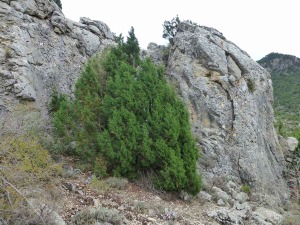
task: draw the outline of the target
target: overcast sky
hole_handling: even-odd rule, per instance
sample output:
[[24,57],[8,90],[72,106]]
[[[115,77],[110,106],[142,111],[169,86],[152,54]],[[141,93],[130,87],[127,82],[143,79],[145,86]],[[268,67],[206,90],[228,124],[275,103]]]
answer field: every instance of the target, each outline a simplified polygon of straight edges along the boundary
[[300,15],[299,0],[184,0],[180,1],[172,0],[153,0],[149,1],[141,0],[77,0],[61,0],[64,14],[68,18],[79,22],[79,17],[88,17],[94,20],[99,20],[104,22],[110,27],[111,31],[117,34],[123,33],[123,36],[127,36],[130,27],[133,26],[141,47],[145,49],[150,42],[154,42],[158,44],[166,44],[167,42],[162,37],[163,28],[162,25],[165,20],[170,20],[177,15],[182,20],[191,20],[197,24],[215,28],[221,32],[228,39],[250,54],[253,59],[257,60],[272,52],[295,55],[300,58]]

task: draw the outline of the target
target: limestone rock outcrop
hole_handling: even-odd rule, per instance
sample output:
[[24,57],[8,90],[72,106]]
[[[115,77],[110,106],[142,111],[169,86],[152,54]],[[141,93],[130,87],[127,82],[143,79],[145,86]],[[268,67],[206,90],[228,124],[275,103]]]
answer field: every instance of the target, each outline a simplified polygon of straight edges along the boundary
[[81,69],[83,65],[90,56],[101,50],[106,46],[114,43],[113,39],[113,35],[107,25],[99,21],[94,21],[87,18],[81,18],[80,22],[74,22],[64,17],[63,13],[53,1],[49,0],[24,0],[18,1],[0,0],[0,117],[0,134],[6,132],[17,132],[25,123],[29,126],[35,127],[40,125],[44,126],[47,119],[47,108],[51,92],[55,89],[62,93],[71,94]]
[[[285,161],[273,123],[274,118],[272,106],[273,98],[272,84],[269,73],[253,60],[249,55],[227,39],[218,30],[184,22],[179,25],[177,34],[174,38],[174,45],[169,48],[151,44],[148,54],[158,63],[166,64],[166,72],[171,83],[176,86],[186,105],[189,109],[193,132],[202,150],[202,157],[199,163],[199,170],[208,181],[222,177],[250,187],[256,200],[265,202],[271,205],[284,203],[289,196],[289,192],[283,176]],[[0,0],[0,134],[14,132],[20,132],[22,127],[38,129],[39,125],[47,129],[48,109],[50,96],[53,89],[71,96],[77,78],[83,65],[89,57],[108,46],[114,44],[113,36],[106,24],[86,18],[82,18],[79,23],[67,19],[56,4],[50,0],[22,0],[18,1]]]
[[[245,52],[228,40],[218,31],[212,28],[203,27],[184,22],[178,25],[178,31],[174,39],[174,45],[170,47],[167,65],[167,74],[171,83],[176,86],[190,112],[190,118],[194,134],[202,149],[202,157],[199,163],[199,169],[207,180],[213,180],[222,177],[239,182],[244,185],[250,186],[257,200],[266,202],[272,205],[285,202],[289,195],[286,183],[283,177],[285,162],[282,151],[273,123],[274,118],[272,105],[273,101],[273,92],[270,74],[257,63]],[[148,47],[150,51],[149,57],[153,57],[156,48],[158,52],[156,59],[161,55],[161,47],[152,45]]]

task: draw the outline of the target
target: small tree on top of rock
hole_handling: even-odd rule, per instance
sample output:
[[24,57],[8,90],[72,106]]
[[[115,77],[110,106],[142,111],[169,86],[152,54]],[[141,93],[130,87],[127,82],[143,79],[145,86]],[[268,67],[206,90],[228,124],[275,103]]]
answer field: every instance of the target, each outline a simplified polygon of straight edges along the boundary
[[164,29],[163,34],[163,38],[168,39],[170,43],[170,44],[174,44],[174,42],[173,40],[177,32],[177,29],[180,22],[181,22],[178,16],[178,15],[175,17],[170,21],[164,21],[163,27]]

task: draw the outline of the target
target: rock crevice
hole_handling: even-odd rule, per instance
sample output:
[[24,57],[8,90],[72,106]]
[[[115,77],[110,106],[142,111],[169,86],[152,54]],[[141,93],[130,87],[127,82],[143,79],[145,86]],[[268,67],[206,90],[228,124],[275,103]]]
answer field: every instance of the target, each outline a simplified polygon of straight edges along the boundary
[[[107,25],[99,21],[94,21],[88,18],[81,18],[80,22],[75,22],[65,18],[61,10],[53,1],[47,0],[30,0],[14,1],[0,0],[0,41],[0,63],[1,67],[0,74],[0,93],[1,105],[7,109],[6,113],[0,113],[0,124],[6,120],[19,120],[14,113],[28,103],[34,109],[39,109],[44,118],[39,122],[44,125],[48,119],[47,110],[51,93],[55,89],[60,92],[72,95],[75,83],[80,73],[81,68],[89,57],[105,48],[106,46],[114,44],[114,37]],[[22,129],[15,127],[2,127],[0,129],[0,135],[5,132],[15,132]],[[30,110],[26,110],[22,116],[27,119],[32,114]]]
[[[271,205],[279,204],[289,197],[289,192],[283,176],[283,171],[285,164],[281,147],[273,125],[274,118],[272,105],[273,101],[271,76],[245,52],[224,37],[222,33],[212,28],[198,26],[184,21],[178,27],[178,31],[174,39],[174,44],[171,48],[167,66],[167,74],[171,82],[175,84],[186,105],[189,109],[193,132],[201,147],[204,158],[200,160],[199,167],[206,180],[210,180],[222,176],[226,178],[249,186],[255,190],[256,198]],[[154,50],[152,45],[151,54],[153,55]]]

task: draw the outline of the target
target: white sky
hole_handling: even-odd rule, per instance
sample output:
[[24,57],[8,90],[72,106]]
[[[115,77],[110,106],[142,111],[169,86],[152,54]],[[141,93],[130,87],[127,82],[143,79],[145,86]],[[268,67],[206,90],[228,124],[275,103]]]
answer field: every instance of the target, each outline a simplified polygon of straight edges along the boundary
[[228,39],[250,54],[253,59],[258,60],[272,52],[295,55],[300,58],[300,13],[299,0],[185,0],[181,1],[171,0],[153,0],[149,1],[141,0],[68,0],[61,0],[62,4],[63,12],[67,18],[78,21],[80,17],[88,17],[94,20],[98,20],[102,21],[108,25],[113,33],[125,35],[126,37],[131,26],[133,26],[141,47],[145,49],[150,42],[154,42],[158,44],[165,44],[168,42],[162,38],[163,29],[162,25],[165,20],[170,20],[177,15],[182,20],[191,20],[201,25],[212,27],[220,31]]

